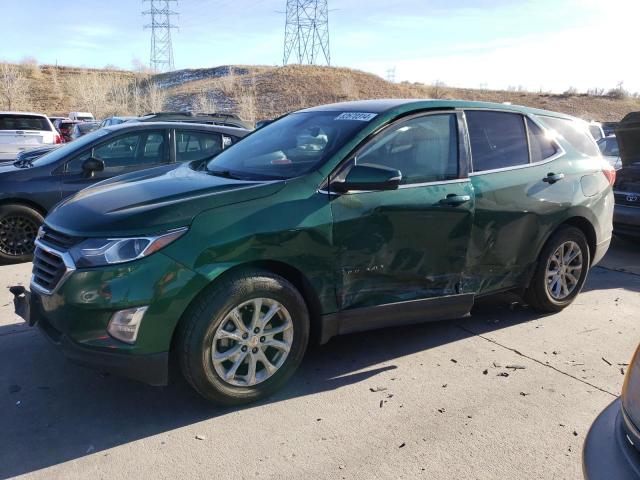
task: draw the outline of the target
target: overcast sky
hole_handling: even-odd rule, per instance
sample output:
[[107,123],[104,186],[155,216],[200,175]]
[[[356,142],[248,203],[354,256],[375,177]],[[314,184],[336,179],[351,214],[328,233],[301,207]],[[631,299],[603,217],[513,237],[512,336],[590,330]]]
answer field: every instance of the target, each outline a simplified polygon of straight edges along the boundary
[[[396,79],[430,83],[441,81],[453,86],[499,88],[522,86],[528,89],[563,91],[572,86],[582,90],[595,87],[612,88],[620,81],[631,91],[640,91],[640,64],[637,52],[637,32],[640,19],[640,0],[329,0],[332,64],[365,70],[384,76],[387,69],[396,67]],[[141,14],[143,7],[141,0],[78,0],[71,2],[56,0],[23,0],[11,2],[4,0],[2,6],[3,22],[0,60],[19,61],[25,57],[34,57],[41,63],[100,67],[110,64],[131,69],[134,57],[148,63],[150,33],[142,28],[146,20]],[[282,63],[285,0],[180,0],[177,5],[179,30],[174,33],[175,68],[191,68],[235,64],[259,64],[274,65]]]

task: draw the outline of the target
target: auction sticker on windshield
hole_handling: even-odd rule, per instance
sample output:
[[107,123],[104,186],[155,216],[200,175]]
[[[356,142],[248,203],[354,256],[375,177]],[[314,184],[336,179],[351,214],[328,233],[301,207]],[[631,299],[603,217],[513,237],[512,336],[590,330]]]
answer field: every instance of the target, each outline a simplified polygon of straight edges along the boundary
[[335,120],[363,121],[367,122],[371,120],[378,115],[373,113],[349,112],[345,112],[338,116]]

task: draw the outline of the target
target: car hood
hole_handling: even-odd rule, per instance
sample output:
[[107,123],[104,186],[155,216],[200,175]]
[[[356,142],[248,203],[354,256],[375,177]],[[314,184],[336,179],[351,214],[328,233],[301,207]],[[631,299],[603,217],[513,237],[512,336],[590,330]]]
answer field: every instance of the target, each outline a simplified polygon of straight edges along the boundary
[[619,145],[621,162],[623,166],[627,166],[640,162],[640,122],[630,121],[622,122],[615,128],[616,137]]
[[12,161],[0,162],[0,180],[2,180],[5,174],[21,171],[25,170],[14,166],[15,160],[10,160]]
[[247,181],[228,179],[193,170],[187,164],[176,168],[162,167],[117,177],[97,184],[82,191],[60,203],[47,218],[46,222],[50,227],[72,236],[87,237],[113,236],[117,237],[150,234],[189,225],[195,216],[204,211],[219,207],[269,196],[274,194],[284,187],[285,181]]

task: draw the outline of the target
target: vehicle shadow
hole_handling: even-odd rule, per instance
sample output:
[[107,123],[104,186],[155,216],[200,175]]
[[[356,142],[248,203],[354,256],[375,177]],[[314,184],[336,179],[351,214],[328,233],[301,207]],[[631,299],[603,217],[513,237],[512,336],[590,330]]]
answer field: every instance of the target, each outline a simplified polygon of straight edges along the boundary
[[[115,377],[102,375],[67,362],[36,330],[13,326],[0,327],[0,364],[5,366],[0,374],[0,424],[4,433],[0,439],[0,479],[28,473],[205,420],[211,420],[242,409],[215,407],[202,399],[182,380],[175,381],[168,387],[158,389]],[[300,369],[284,389],[269,399],[243,409],[260,408],[266,404],[328,391],[368,380],[383,372],[395,369],[394,359],[468,338],[474,334],[459,327],[472,319],[461,319],[454,322],[442,322],[395,328],[335,338],[328,345],[311,347]],[[487,323],[493,331],[539,318],[535,313],[524,309],[513,311],[508,308],[511,298],[503,297],[472,318],[476,323],[484,317],[501,317],[500,323]]]
[[[36,331],[23,325],[0,326],[0,413],[0,479],[28,473],[203,421],[211,421],[244,409],[259,409],[268,404],[329,391],[372,379],[384,372],[395,369],[395,359],[469,338],[475,335],[499,330],[542,318],[541,314],[521,305],[515,295],[503,294],[479,300],[470,318],[395,328],[335,338],[328,345],[311,347],[300,369],[284,389],[263,402],[241,408],[223,408],[211,405],[202,399],[183,381],[177,380],[168,387],[159,389],[111,376],[105,376],[69,363]],[[602,274],[596,268],[585,291],[607,288],[629,288],[629,277],[638,278],[631,275],[602,269]],[[631,288],[640,291],[636,282]]]

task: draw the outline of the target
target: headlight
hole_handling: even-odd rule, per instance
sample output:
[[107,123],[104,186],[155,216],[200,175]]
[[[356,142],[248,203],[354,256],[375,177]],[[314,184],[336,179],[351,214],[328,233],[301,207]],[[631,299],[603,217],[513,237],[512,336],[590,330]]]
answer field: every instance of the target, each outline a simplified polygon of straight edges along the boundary
[[188,229],[185,227],[154,236],[127,238],[109,238],[105,239],[95,238],[90,238],[71,248],[70,253],[75,263],[77,268],[95,267],[123,263],[146,257],[169,245],[185,234]]

